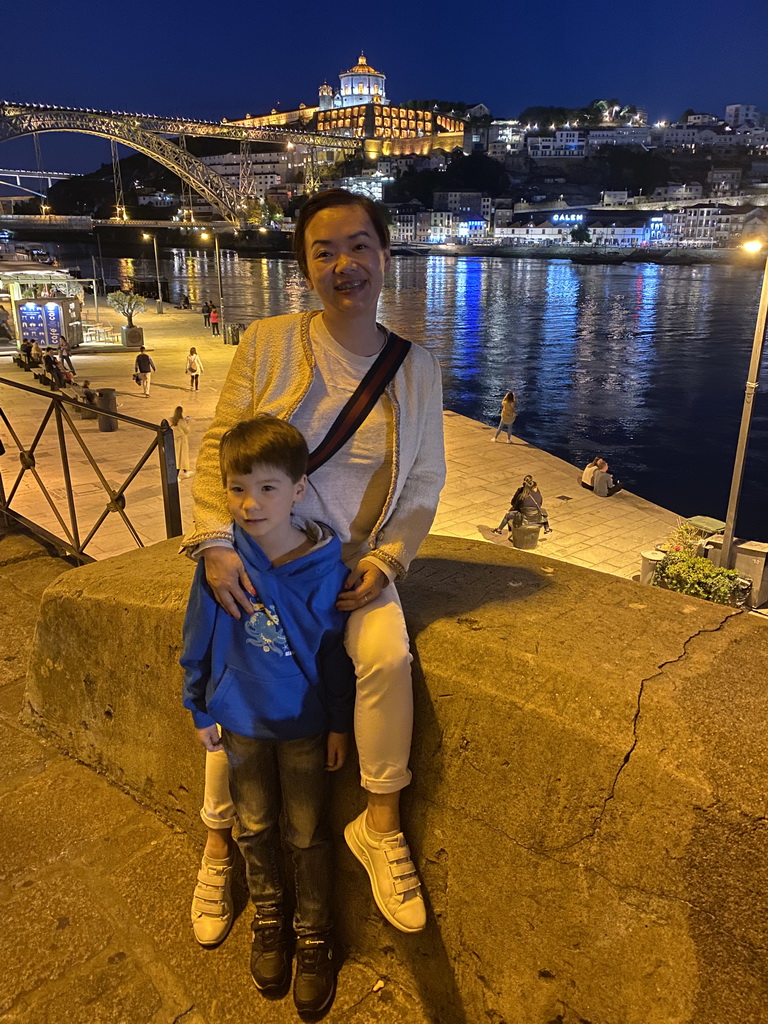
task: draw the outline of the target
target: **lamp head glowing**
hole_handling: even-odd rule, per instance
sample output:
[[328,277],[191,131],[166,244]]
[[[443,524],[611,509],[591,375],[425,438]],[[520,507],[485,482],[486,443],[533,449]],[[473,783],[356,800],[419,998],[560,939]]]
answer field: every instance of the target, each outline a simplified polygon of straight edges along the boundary
[[742,247],[746,252],[753,253],[760,252],[764,247],[765,243],[757,239],[753,239],[742,243]]
[[205,232],[201,232],[200,237],[200,238],[204,240],[208,240],[210,236],[209,233]]
[[142,233],[142,238],[145,240],[149,240],[152,236],[149,234],[145,232],[146,233]]

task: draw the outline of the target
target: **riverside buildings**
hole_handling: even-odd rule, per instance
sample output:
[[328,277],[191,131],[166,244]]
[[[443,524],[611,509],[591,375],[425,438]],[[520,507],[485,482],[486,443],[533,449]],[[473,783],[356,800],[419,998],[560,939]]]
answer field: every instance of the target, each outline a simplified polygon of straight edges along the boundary
[[501,243],[547,245],[572,244],[571,231],[577,227],[587,228],[592,244],[603,246],[632,247],[653,247],[674,245],[700,247],[725,247],[738,244],[742,237],[760,238],[768,242],[768,208],[697,203],[693,205],[670,210],[599,210],[586,208],[537,211],[496,210],[494,225],[494,240]]
[[[543,182],[564,182],[567,165],[599,156],[606,147],[629,147],[639,151],[662,150],[682,153],[747,151],[751,157],[768,156],[768,132],[754,104],[729,104],[722,119],[705,112],[689,114],[683,124],[647,124],[645,111],[634,113],[625,124],[617,121],[617,108],[607,108],[604,123],[593,127],[574,123],[541,128],[511,120],[496,120],[482,103],[458,113],[444,110],[445,104],[409,102],[403,106],[390,99],[387,77],[361,53],[356,63],[339,74],[337,84],[321,83],[315,103],[244,118],[230,123],[247,126],[292,126],[319,135],[341,135],[358,141],[369,166],[353,176],[338,177],[335,183],[386,203],[388,185],[405,170],[445,169],[455,153],[483,153],[503,164],[509,173],[525,175],[551,164],[554,175]],[[714,167],[703,181],[668,181],[649,196],[631,196],[624,188],[605,192],[599,209],[569,209],[563,197],[533,194],[530,206],[505,201],[498,210],[490,196],[479,192],[436,190],[429,210],[417,202],[390,206],[394,242],[523,242],[549,245],[570,242],[574,226],[587,227],[593,243],[624,246],[683,244],[733,245],[743,231],[762,222],[762,215],[746,216],[751,207],[741,198],[750,181],[742,166]],[[302,190],[311,147],[291,144],[282,152],[250,154],[247,147],[223,157],[206,157],[204,161],[249,199],[285,201]],[[313,181],[318,166],[332,166],[338,155],[316,143],[311,155]],[[537,200],[548,200],[549,209],[537,209]],[[705,195],[716,201],[715,207],[705,201]]]

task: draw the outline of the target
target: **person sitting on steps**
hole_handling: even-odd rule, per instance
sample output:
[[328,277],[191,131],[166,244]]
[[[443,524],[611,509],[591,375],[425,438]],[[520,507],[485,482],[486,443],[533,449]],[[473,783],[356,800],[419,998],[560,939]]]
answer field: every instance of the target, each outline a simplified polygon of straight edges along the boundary
[[622,485],[620,481],[614,482],[614,478],[608,471],[608,463],[603,459],[599,459],[593,479],[593,491],[595,495],[602,497],[609,497],[622,490]]

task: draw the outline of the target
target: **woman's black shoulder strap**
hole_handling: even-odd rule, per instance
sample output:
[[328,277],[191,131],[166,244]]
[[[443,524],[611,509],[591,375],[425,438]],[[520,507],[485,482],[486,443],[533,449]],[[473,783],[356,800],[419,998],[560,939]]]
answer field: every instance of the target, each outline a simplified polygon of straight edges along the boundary
[[404,361],[411,347],[412,343],[390,332],[386,344],[318,446],[310,453],[307,474],[311,474],[336,454],[363,423]]

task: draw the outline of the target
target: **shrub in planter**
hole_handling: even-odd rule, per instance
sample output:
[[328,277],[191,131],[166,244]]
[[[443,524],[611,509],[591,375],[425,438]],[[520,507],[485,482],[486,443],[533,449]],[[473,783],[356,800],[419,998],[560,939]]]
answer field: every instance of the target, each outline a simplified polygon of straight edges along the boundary
[[697,556],[685,551],[670,551],[657,566],[652,583],[663,588],[725,605],[740,605],[744,603],[751,587],[751,581],[744,578],[735,570],[718,567],[706,558]]

